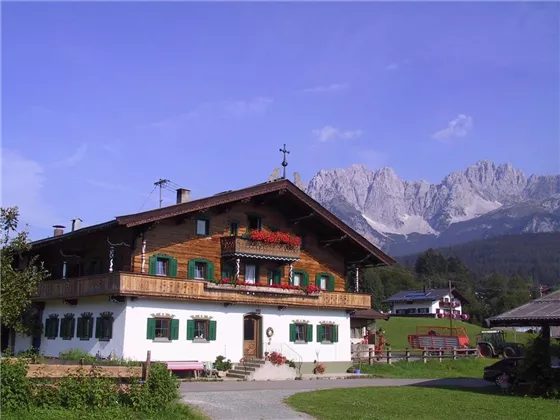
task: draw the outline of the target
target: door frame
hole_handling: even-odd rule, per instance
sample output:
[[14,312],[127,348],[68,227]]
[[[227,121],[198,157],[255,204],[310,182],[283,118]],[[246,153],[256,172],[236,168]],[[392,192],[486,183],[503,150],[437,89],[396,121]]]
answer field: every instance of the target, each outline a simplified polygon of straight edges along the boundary
[[255,323],[255,332],[256,350],[256,354],[255,358],[260,359],[263,357],[262,346],[263,348],[262,331],[262,315],[252,312],[243,315],[243,323],[242,332],[243,336],[242,343],[242,354],[244,358],[249,356],[245,356],[244,335],[245,320],[249,318],[254,319]]

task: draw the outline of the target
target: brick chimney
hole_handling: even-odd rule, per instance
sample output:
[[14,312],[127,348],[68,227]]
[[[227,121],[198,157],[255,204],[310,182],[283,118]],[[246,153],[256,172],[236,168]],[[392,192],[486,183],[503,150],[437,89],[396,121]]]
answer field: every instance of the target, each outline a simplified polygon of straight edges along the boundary
[[192,192],[188,189],[180,188],[178,189],[177,190],[177,199],[176,203],[178,204],[185,203],[189,201],[190,201],[190,192]]
[[64,232],[65,226],[61,225],[53,225],[54,231],[54,236],[59,236],[64,234]]

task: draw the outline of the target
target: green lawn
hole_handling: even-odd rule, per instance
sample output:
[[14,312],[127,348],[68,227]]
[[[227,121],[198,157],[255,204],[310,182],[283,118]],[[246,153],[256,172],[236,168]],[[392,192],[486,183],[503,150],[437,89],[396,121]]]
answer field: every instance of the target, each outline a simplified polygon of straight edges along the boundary
[[[409,347],[408,340],[408,335],[416,333],[416,326],[440,326],[449,327],[449,319],[393,317],[387,321],[381,320],[376,321],[377,328],[382,328],[386,332],[385,336],[387,343],[389,343],[392,349],[399,350]],[[469,337],[471,346],[474,347],[476,343],[476,336],[483,328],[479,326],[461,321],[453,320],[453,327],[464,327]],[[523,333],[514,334],[513,331],[506,331],[507,341],[525,343],[531,334]]]
[[8,412],[2,411],[2,420],[163,420],[205,420],[207,418],[194,409],[182,404],[177,403],[161,410],[149,413],[143,413],[132,410],[128,408],[114,408],[110,409],[86,410],[44,409],[39,409],[35,408],[28,411],[20,411]]
[[440,363],[436,360],[430,360],[426,363],[416,361],[412,362],[400,361],[390,365],[385,363],[378,363],[371,365],[361,365],[361,373],[373,375],[380,378],[430,379],[447,378],[475,378],[482,379],[484,367],[496,362],[496,359],[490,359],[474,358],[476,359],[445,360]]
[[368,419],[383,420],[387,419],[402,420],[446,420],[450,418],[459,418],[463,420],[498,419],[537,419],[542,420],[557,419],[560,411],[560,401],[543,400],[502,395],[500,390],[492,388],[488,389],[452,389],[417,387],[410,387],[380,387],[335,389],[301,393],[296,394],[286,399],[287,404],[296,410],[313,416],[320,420],[363,420]]

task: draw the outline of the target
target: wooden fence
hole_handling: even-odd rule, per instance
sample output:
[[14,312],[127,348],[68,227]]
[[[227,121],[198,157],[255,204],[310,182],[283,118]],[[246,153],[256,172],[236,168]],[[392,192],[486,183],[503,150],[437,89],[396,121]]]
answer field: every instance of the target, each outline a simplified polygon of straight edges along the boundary
[[421,361],[424,363],[431,359],[436,359],[440,362],[446,359],[457,360],[457,359],[474,358],[478,357],[478,350],[475,348],[468,348],[464,349],[460,348],[446,349],[412,349],[398,350],[388,349],[381,352],[375,353],[374,349],[370,348],[366,345],[360,346],[357,351],[353,351],[353,361],[363,363],[373,364],[376,363],[385,363],[390,364],[396,361],[404,360],[408,362],[413,361]]

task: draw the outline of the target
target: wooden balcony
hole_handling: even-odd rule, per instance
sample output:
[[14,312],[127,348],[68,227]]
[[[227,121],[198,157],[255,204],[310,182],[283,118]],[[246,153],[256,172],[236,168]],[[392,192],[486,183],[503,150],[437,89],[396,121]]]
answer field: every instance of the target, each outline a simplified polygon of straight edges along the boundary
[[120,272],[116,273],[89,276],[68,280],[52,280],[41,283],[34,300],[39,301],[54,299],[77,299],[85,297],[113,295],[202,301],[260,305],[350,309],[371,309],[371,299],[369,295],[344,292],[329,292],[323,291],[317,294],[306,294],[298,290],[290,291],[279,289],[246,286],[242,287],[220,286],[205,281],[180,279]]
[[293,247],[283,244],[268,243],[257,241],[252,241],[244,238],[231,236],[221,238],[222,257],[246,257],[292,261],[297,261],[300,257],[300,247]]

